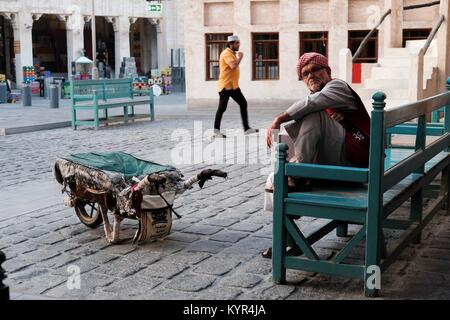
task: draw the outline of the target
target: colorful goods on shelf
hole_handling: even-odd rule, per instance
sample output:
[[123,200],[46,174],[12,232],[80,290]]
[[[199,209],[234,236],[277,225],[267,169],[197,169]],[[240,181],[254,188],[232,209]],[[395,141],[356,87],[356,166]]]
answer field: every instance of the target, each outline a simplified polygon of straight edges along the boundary
[[36,80],[36,76],[35,67],[33,66],[24,66],[23,69],[23,83],[27,84],[31,84],[32,83]]

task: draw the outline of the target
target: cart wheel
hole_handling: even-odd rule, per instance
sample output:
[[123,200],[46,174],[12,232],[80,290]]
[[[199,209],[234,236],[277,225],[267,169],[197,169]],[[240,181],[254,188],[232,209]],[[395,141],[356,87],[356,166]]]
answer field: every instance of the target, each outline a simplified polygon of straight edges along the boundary
[[78,217],[82,223],[91,228],[95,228],[103,222],[102,215],[102,211],[107,213],[107,208],[98,204],[94,202],[81,202],[75,204],[75,210]]

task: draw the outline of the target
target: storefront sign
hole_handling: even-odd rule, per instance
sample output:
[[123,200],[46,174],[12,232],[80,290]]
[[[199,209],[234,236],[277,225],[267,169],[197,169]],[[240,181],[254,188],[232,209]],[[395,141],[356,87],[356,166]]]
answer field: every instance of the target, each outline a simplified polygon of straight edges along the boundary
[[160,1],[149,1],[148,6],[148,10],[149,12],[160,13],[162,12],[162,2]]
[[14,40],[14,53],[16,54],[20,54],[21,52],[20,41],[16,40],[15,42]]

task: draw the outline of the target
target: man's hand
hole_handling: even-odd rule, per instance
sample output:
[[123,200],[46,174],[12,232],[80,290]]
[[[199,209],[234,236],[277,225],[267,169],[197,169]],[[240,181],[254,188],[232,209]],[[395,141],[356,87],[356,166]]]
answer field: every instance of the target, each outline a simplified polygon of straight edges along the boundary
[[274,118],[271,125],[268,128],[266,134],[266,143],[269,150],[272,146],[272,138],[271,134],[272,130],[279,130],[281,125],[282,124],[293,119],[290,116],[287,112],[284,112]]
[[281,125],[277,120],[277,118],[275,118],[271,125],[268,128],[266,134],[266,139],[267,147],[270,149],[272,146],[272,130],[279,130]]
[[242,52],[237,52],[236,55],[237,59],[242,60],[244,55],[244,53]]

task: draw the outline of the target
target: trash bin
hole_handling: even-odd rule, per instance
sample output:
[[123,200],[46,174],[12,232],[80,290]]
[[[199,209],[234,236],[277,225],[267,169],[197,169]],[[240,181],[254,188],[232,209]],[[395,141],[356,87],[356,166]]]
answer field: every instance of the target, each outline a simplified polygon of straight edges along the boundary
[[50,104],[50,108],[59,108],[59,102],[60,98],[59,89],[59,85],[57,84],[50,84],[49,87],[49,94]]
[[7,84],[3,82],[0,82],[0,104],[6,103],[7,101]]
[[31,88],[30,84],[24,84],[23,87],[22,92],[23,106],[32,106],[32,101]]

